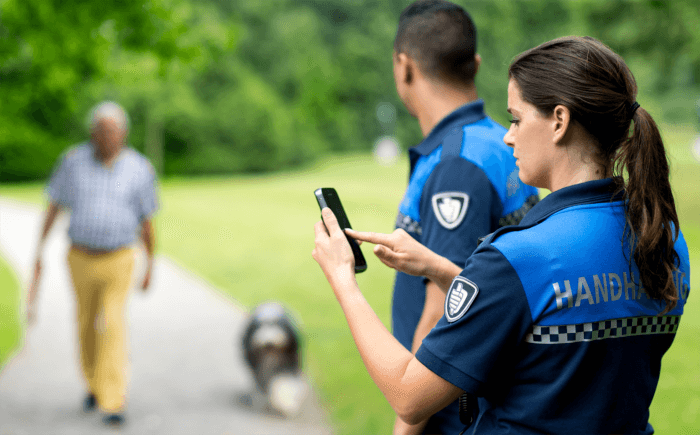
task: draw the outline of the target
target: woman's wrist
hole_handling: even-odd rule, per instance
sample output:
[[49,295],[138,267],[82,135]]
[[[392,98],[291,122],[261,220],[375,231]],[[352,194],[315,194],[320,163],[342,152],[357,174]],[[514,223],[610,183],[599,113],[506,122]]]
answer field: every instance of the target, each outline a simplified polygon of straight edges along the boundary
[[445,266],[444,265],[446,258],[434,253],[431,253],[432,257],[426,262],[426,266],[425,277],[436,283],[440,282],[441,278]]
[[430,274],[425,277],[438,284],[438,286],[444,290],[449,287],[455,276],[459,274],[460,270],[458,266],[445,257],[435,254],[437,258],[430,264],[434,265],[431,269]]
[[335,293],[339,300],[342,296],[359,290],[355,277],[354,269],[352,267],[346,268],[344,267],[336,269],[335,273],[328,277],[329,282]]

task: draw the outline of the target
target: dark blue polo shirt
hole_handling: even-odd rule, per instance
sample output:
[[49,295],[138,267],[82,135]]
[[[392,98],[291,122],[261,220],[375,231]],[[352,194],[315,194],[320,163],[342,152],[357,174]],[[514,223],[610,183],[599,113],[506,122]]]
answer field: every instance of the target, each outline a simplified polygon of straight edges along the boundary
[[650,298],[639,284],[639,271],[635,263],[629,264],[629,243],[622,243],[625,226],[625,207],[620,195],[614,196],[615,185],[608,179],[573,185],[552,193],[531,209],[519,226],[499,229],[480,244],[450,288],[446,300],[446,315],[424,340],[416,356],[429,369],[454,385],[480,397],[480,416],[468,434],[604,434],[617,433],[652,434],[648,410],[658,382],[662,357],[673,341],[689,293],[690,271],[687,245],[681,232],[674,245],[681,265],[673,277],[680,294],[677,306],[666,315],[657,316],[666,304]]
[[[405,195],[400,205],[396,226],[405,230],[428,248],[462,266],[476,247],[478,238],[493,232],[503,225],[517,224],[537,200],[538,190],[520,181],[511,149],[503,141],[506,130],[484,114],[483,101],[479,100],[461,107],[443,119],[419,145],[410,149],[411,175]],[[423,278],[397,273],[394,290],[392,312],[392,328],[394,336],[409,350],[424,306],[425,296],[425,282]],[[443,431],[447,433],[460,427],[456,402],[432,417],[427,431]]]

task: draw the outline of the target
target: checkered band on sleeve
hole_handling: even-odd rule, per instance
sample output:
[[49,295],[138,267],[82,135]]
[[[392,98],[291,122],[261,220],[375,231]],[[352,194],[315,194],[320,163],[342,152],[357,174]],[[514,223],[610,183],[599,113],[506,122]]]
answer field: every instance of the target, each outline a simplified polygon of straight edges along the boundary
[[525,337],[525,342],[539,344],[556,344],[581,342],[642,335],[663,334],[671,334],[676,333],[680,320],[680,316],[648,316],[616,319],[572,325],[563,325],[547,326],[533,325],[530,332]]
[[531,195],[526,201],[521,208],[512,212],[507,215],[500,218],[499,222],[499,226],[519,225],[518,224],[531,208],[539,202],[539,197],[536,195]]
[[400,228],[404,229],[407,233],[414,233],[420,235],[422,234],[422,228],[419,222],[416,221],[410,217],[403,214],[403,213],[399,212],[396,221],[396,225],[395,223],[396,228]]

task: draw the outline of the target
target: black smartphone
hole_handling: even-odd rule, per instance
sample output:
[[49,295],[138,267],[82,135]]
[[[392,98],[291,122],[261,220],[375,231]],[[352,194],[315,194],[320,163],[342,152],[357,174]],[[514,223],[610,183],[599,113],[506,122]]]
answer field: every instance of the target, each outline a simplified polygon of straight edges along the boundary
[[[319,188],[314,193],[320,208],[329,207],[336,217],[341,229],[352,228],[341,203],[337,193],[334,188]],[[354,239],[345,234],[353,253],[355,261],[355,273],[361,273],[367,269],[367,264],[360,247]]]

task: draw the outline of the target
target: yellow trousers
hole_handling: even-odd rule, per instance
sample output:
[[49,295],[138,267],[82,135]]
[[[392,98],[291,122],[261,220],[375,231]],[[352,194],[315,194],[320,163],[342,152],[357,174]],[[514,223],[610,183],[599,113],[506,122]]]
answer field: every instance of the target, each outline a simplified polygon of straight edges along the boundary
[[131,281],[134,263],[134,250],[130,248],[99,254],[90,254],[72,247],[68,254],[68,261],[77,301],[77,313],[81,368],[89,390],[96,396],[97,402],[101,410],[108,413],[121,412],[125,405],[127,350],[125,316],[124,312]]

